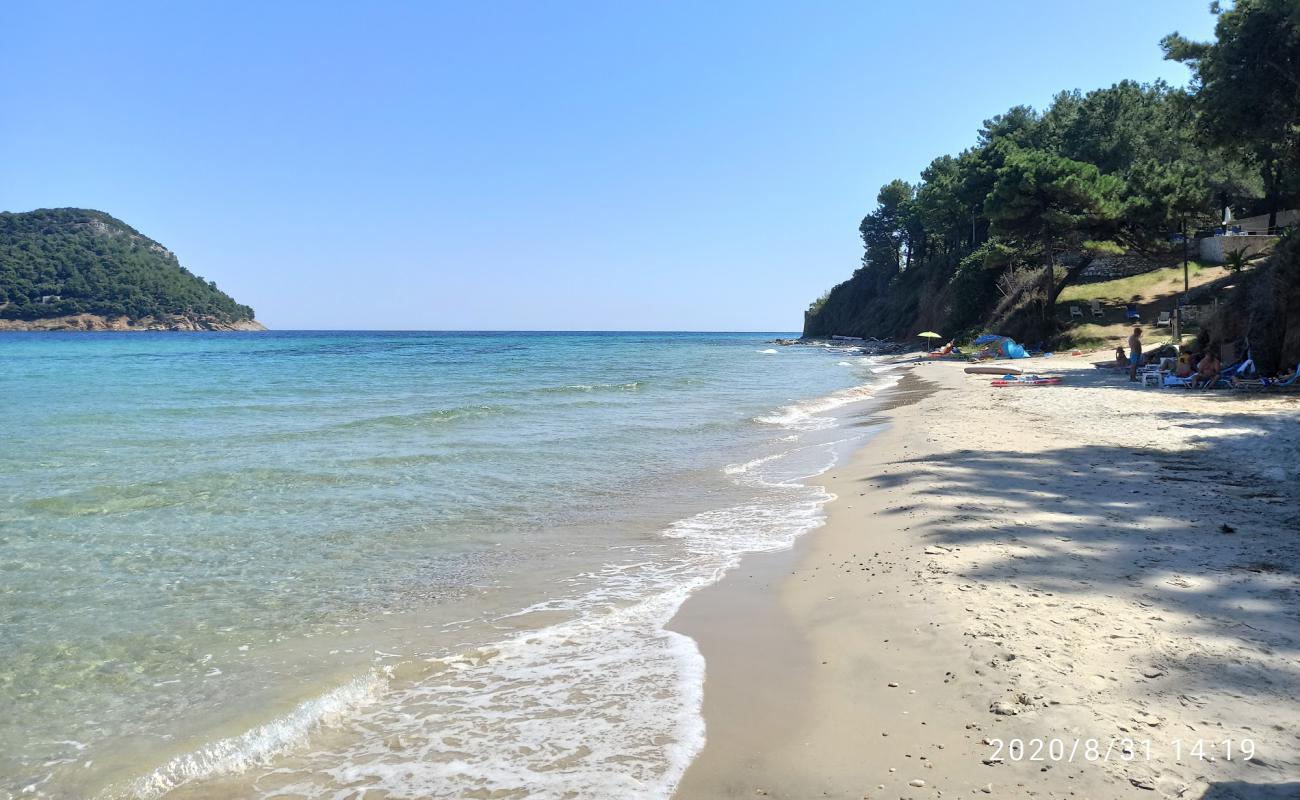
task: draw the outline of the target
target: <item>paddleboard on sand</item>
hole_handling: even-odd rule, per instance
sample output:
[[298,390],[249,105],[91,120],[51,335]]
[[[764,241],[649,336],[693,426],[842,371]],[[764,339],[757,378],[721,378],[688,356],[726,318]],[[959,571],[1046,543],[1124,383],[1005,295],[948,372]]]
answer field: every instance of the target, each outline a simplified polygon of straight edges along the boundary
[[1033,376],[1015,377],[1009,376],[1005,379],[999,379],[991,381],[991,385],[997,387],[1024,386],[1055,385],[1061,383],[1061,377],[1047,377]]
[[1018,368],[1014,368],[993,366],[969,366],[964,369],[964,372],[969,374],[1012,375],[1020,375],[1022,371]]

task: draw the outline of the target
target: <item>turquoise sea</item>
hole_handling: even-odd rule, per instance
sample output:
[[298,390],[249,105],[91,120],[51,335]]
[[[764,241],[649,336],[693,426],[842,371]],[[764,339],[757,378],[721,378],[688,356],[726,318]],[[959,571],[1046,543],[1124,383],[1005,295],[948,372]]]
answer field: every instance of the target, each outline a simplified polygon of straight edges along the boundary
[[699,709],[704,666],[692,641],[664,628],[690,591],[716,580],[745,553],[783,547],[818,523],[827,494],[804,480],[826,469],[866,431],[841,419],[895,378],[853,347],[781,347],[768,342],[778,334],[275,332],[260,334],[0,334],[0,796],[16,798],[291,797],[666,797],[704,739]]

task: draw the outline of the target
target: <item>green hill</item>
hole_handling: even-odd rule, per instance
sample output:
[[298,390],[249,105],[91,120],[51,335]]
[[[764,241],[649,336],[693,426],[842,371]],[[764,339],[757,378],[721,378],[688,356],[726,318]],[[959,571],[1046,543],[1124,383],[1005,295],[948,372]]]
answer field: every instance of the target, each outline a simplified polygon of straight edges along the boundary
[[112,327],[178,327],[195,329],[258,328],[252,307],[240,304],[209,282],[183,268],[171,251],[106,213],[88,209],[62,208],[18,213],[0,212],[0,320],[19,321],[6,327],[20,326],[21,322],[89,315],[117,321]]

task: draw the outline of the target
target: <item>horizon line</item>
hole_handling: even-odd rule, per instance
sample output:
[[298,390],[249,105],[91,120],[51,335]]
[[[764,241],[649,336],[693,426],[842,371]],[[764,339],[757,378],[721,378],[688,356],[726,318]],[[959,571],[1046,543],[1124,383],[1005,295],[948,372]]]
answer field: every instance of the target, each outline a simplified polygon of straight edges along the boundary
[[[656,333],[726,333],[749,334],[779,334],[802,333],[797,331],[772,329],[768,330],[690,329],[555,329],[471,328],[459,329],[419,328],[269,328],[265,331],[231,331],[245,333],[284,332],[317,333],[375,332],[380,333],[581,333],[585,334],[600,333],[631,333],[635,334]],[[118,331],[122,332],[174,332],[172,331]],[[221,331],[182,331],[186,332],[223,332]]]

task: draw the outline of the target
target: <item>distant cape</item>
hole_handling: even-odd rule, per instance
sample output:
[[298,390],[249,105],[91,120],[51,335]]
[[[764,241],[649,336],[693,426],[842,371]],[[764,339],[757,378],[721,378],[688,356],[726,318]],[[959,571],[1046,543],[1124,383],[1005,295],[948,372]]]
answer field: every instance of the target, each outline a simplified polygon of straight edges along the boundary
[[64,207],[19,213],[0,212],[0,330],[127,330],[258,331],[267,329],[254,318],[254,311],[182,266],[171,251],[105,212]]
[[112,317],[85,313],[55,317],[45,317],[32,320],[13,320],[0,318],[0,331],[267,331],[266,326],[255,320],[224,320],[213,316],[167,315],[157,318],[151,316],[133,319],[124,315]]

